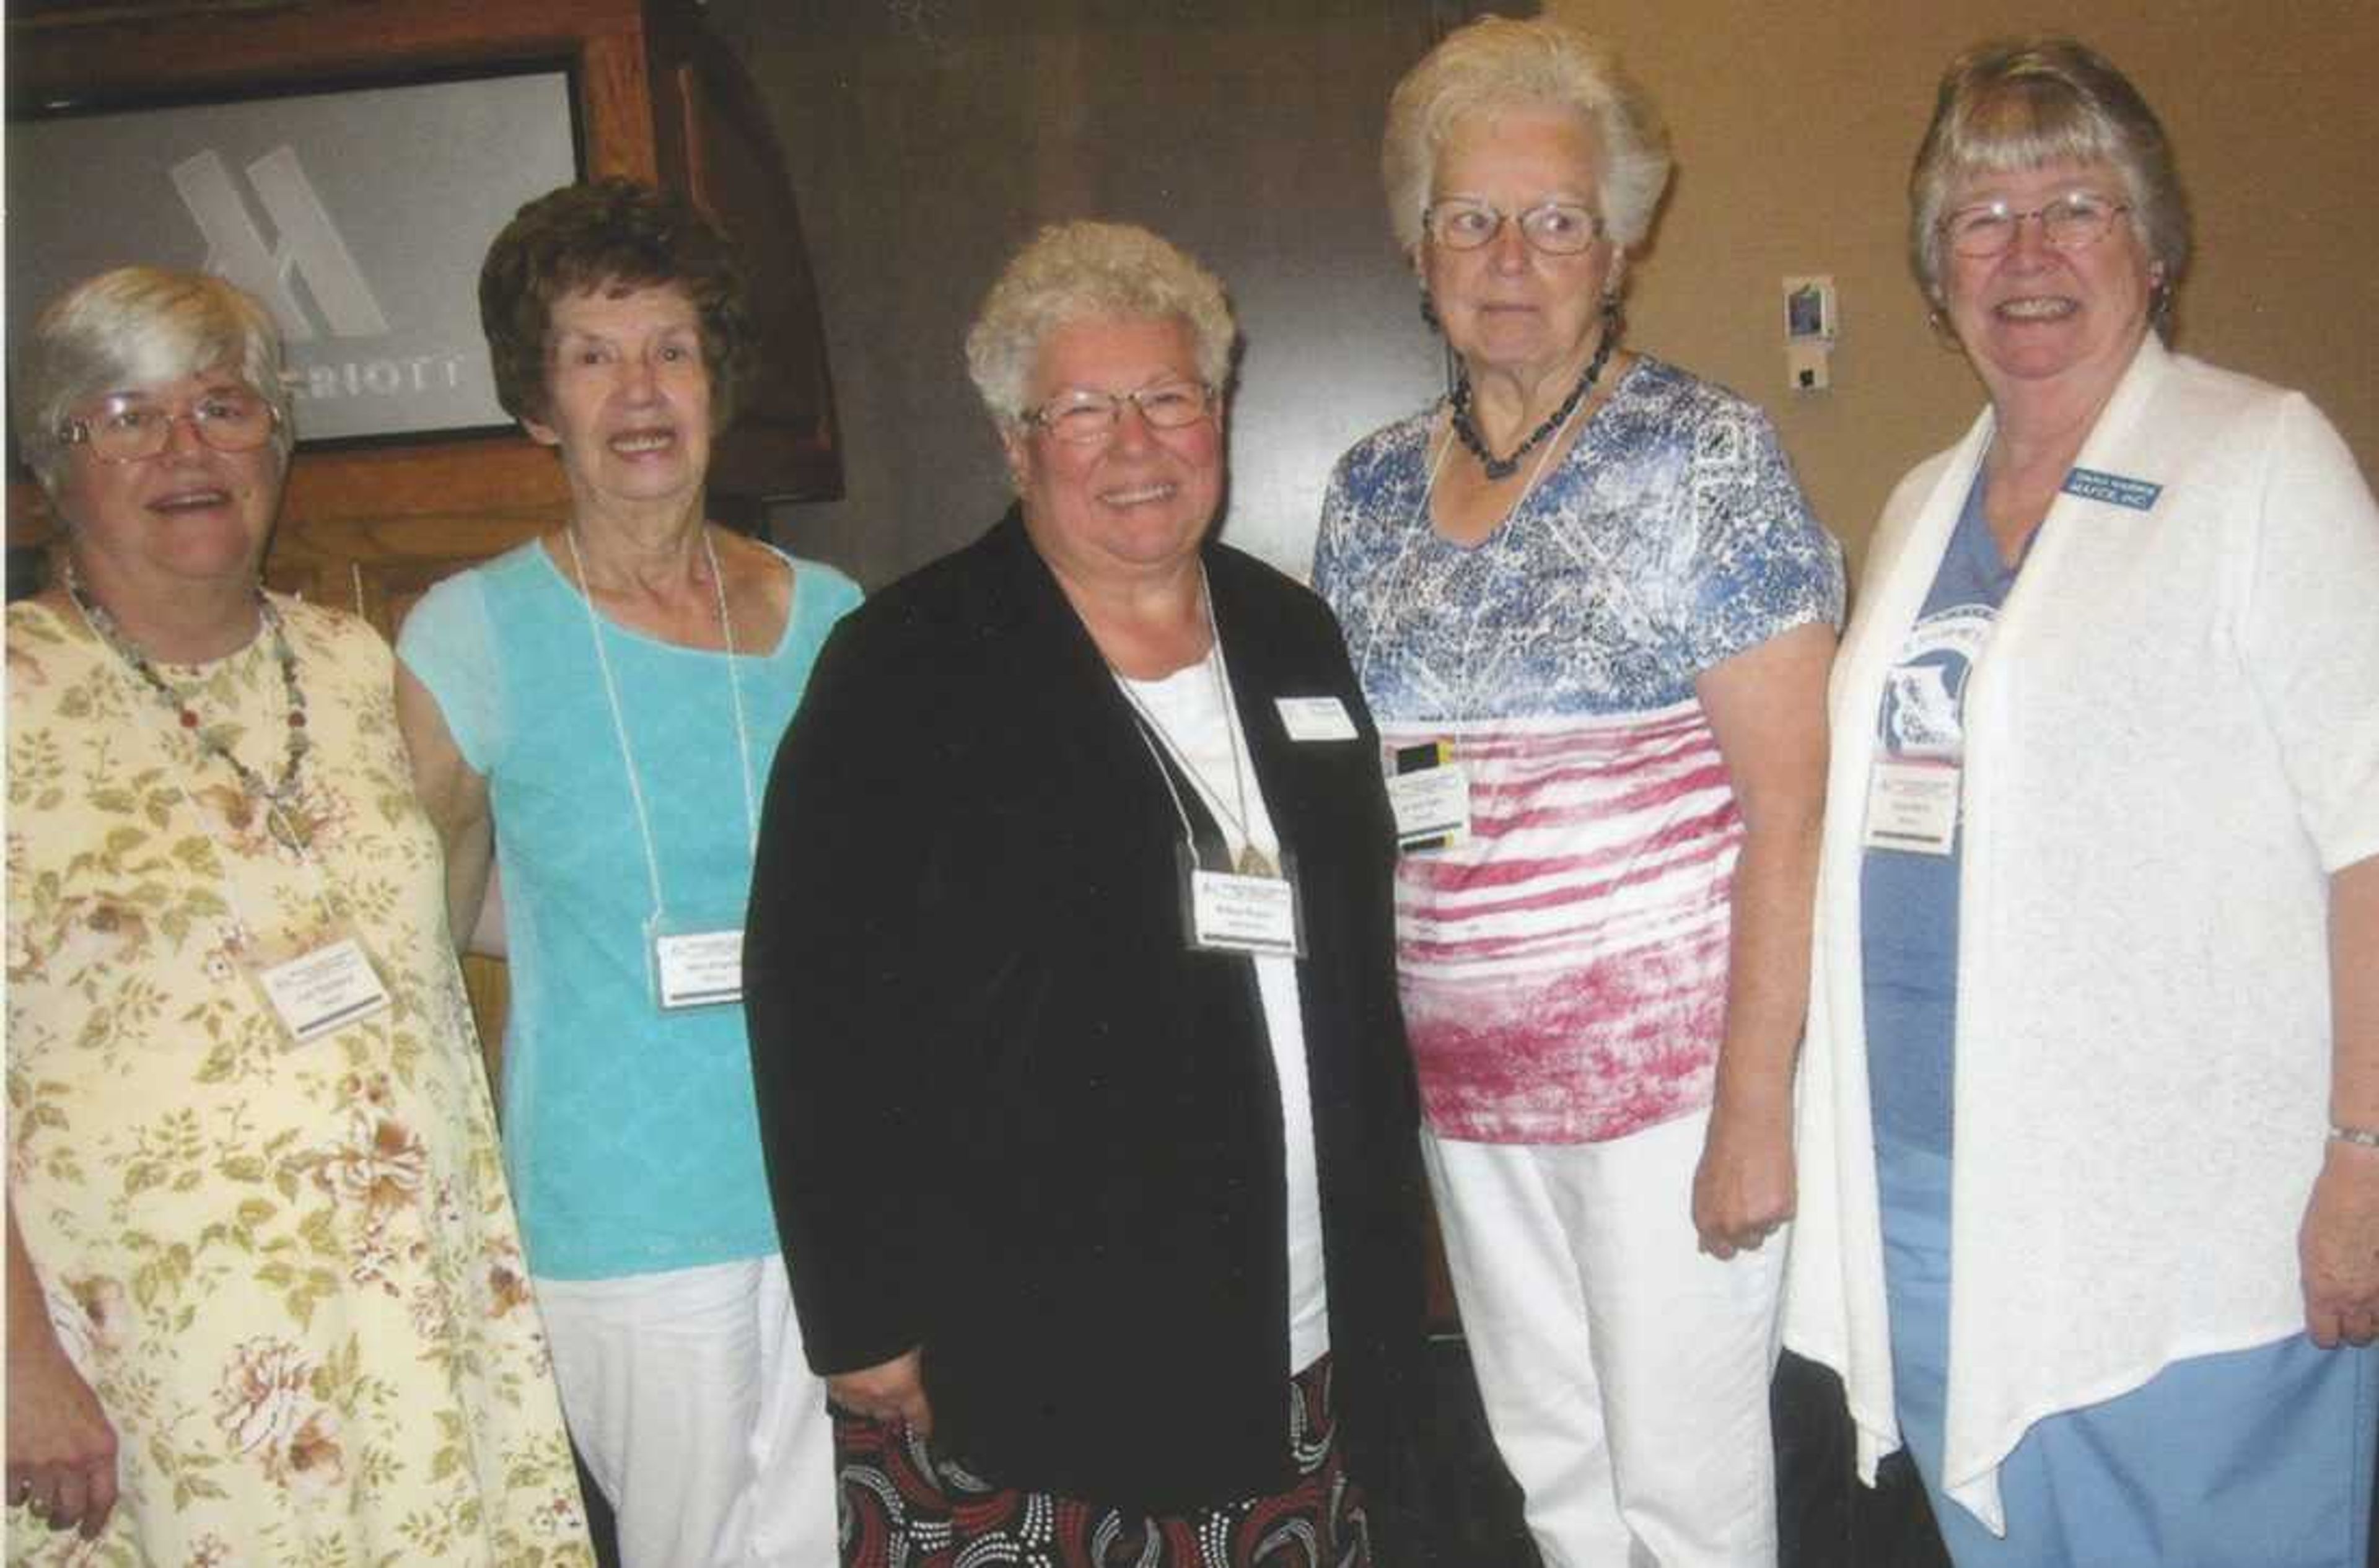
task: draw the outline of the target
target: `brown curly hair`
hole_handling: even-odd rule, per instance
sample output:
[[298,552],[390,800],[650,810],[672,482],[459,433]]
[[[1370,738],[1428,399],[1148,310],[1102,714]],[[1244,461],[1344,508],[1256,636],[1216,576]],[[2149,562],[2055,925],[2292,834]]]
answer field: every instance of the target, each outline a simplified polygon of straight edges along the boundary
[[514,418],[542,420],[548,410],[548,357],[552,306],[564,296],[618,287],[679,287],[694,305],[700,322],[715,428],[729,424],[758,359],[755,327],[748,308],[743,275],[732,244],[684,198],[624,178],[612,177],[558,188],[524,205],[493,242],[481,269],[478,288],[479,308],[500,403]]

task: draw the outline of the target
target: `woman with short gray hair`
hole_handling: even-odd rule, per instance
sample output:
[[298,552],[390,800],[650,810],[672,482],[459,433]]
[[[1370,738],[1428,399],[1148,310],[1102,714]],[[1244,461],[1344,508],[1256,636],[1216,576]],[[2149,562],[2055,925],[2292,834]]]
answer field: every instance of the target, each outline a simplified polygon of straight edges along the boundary
[[1221,283],[1190,257],[1147,230],[1126,224],[1081,222],[1053,226],[1016,258],[989,292],[965,341],[970,376],[996,425],[1005,433],[1019,428],[1029,414],[1029,384],[1044,338],[1069,321],[1096,318],[1178,320],[1188,329],[1202,384],[1220,390],[1229,382],[1238,332]]
[[967,346],[1019,500],[988,535],[880,593],[834,633],[779,757],[765,811],[746,965],[763,1128],[805,1345],[834,1398],[846,1565],[880,1568],[900,1542],[925,1544],[924,1561],[1202,1567],[1368,1564],[1420,1324],[1414,1109],[1390,967],[1390,833],[1371,727],[1329,613],[1306,589],[1215,540],[1232,322],[1219,283],[1180,250],[1141,228],[1079,222],[1049,228],[1012,259],[990,292]]
[[1804,1202],[1790,1262],[1786,1340],[1842,1373],[1863,1470],[1904,1445],[1959,1567],[2358,1568],[2367,1561],[2379,1394],[2379,509],[2338,435],[2305,398],[2169,351],[2159,330],[2189,255],[2188,217],[2165,131],[2135,86],[2099,54],[2070,39],[2031,38],[1978,46],[1949,66],[1910,179],[1912,265],[1938,325],[1962,349],[1989,402],[1962,440],[1914,468],[1888,501],[1833,684],[1833,748],[1799,1137]]
[[235,368],[238,385],[271,409],[268,445],[285,466],[296,440],[293,397],[281,373],[279,332],[261,305],[234,285],[212,275],[128,266],[98,275],[59,298],[19,348],[15,403],[18,450],[45,493],[54,496],[67,480],[72,460],[88,439],[75,436],[75,407],[103,387],[170,380],[200,364]]
[[497,1150],[495,1120],[447,930],[437,843],[398,742],[389,647],[355,616],[264,590],[258,577],[294,444],[276,331],[260,305],[216,277],[133,266],[87,279],[44,310],[22,347],[15,408],[19,440],[64,527],[61,581],[7,610],[7,1560],[12,1563],[375,1562],[553,1565],[592,1562],[548,1354]]
[[1775,1561],[1777,1528],[1768,1400],[1781,1238],[1793,1204],[1789,1104],[1805,971],[1805,911],[1822,782],[1822,690],[1842,596],[1837,550],[1808,512],[1767,417],[1742,399],[1620,344],[1624,277],[1658,207],[1671,162],[1658,111],[1603,44],[1558,21],[1486,18],[1455,31],[1402,81],[1391,101],[1383,165],[1392,225],[1455,358],[1447,398],[1358,442],[1332,476],[1314,561],[1314,584],[1337,611],[1387,744],[1400,811],[1400,979],[1428,1125],[1423,1142],[1458,1304],[1496,1441],[1525,1494],[1528,1527],[1552,1568],[1639,1562],[1749,1568]]

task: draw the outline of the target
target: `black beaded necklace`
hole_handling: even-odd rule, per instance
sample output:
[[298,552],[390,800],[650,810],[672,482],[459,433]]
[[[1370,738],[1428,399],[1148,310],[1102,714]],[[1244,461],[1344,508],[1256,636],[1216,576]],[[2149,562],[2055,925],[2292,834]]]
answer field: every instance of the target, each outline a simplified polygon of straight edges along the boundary
[[1516,473],[1523,458],[1565,423],[1596,384],[1612,354],[1616,334],[1605,328],[1593,356],[1563,404],[1545,418],[1508,456],[1499,458],[1491,454],[1470,415],[1472,391],[1466,370],[1460,372],[1449,399],[1453,428],[1459,440],[1479,459],[1490,481],[1502,481]]
[[277,609],[260,586],[256,595],[257,608],[283,681],[287,712],[287,735],[280,780],[270,785],[214,734],[208,731],[184,694],[162,677],[145,652],[127,635],[110,612],[89,594],[69,562],[63,575],[66,591],[94,633],[175,712],[178,723],[203,754],[220,759],[232,769],[249,796],[273,811],[286,814],[294,806],[299,793],[301,764],[311,745],[307,730],[306,698],[299,681],[297,661]]

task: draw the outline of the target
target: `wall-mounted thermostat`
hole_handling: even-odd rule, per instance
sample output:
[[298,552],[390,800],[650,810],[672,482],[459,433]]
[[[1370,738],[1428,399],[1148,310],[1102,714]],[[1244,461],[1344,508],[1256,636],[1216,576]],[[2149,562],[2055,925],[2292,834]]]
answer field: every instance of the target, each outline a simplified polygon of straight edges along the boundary
[[1783,318],[1788,384],[1795,392],[1825,391],[1830,387],[1830,354],[1839,333],[1838,300],[1831,275],[1786,276],[1782,281]]

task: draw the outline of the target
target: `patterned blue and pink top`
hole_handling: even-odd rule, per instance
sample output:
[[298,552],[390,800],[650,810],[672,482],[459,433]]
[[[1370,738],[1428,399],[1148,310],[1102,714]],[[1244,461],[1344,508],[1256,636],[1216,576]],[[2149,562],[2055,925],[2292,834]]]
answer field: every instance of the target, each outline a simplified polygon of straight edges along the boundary
[[1700,673],[1799,624],[1841,621],[1844,585],[1839,548],[1810,513],[1768,418],[1749,403],[1655,359],[1637,357],[1568,452],[1495,532],[1473,548],[1437,535],[1428,512],[1435,408],[1374,432],[1340,459],[1325,499],[1312,580],[1337,614],[1386,748],[1449,740],[1470,778],[1471,833],[1453,848],[1407,854],[1397,885],[1402,996],[1428,1124],[1440,1138],[1497,1143],[1576,1143],[1615,1139],[1708,1105],[1724,1019],[1731,878],[1743,831],[1725,767],[1694,686]]

